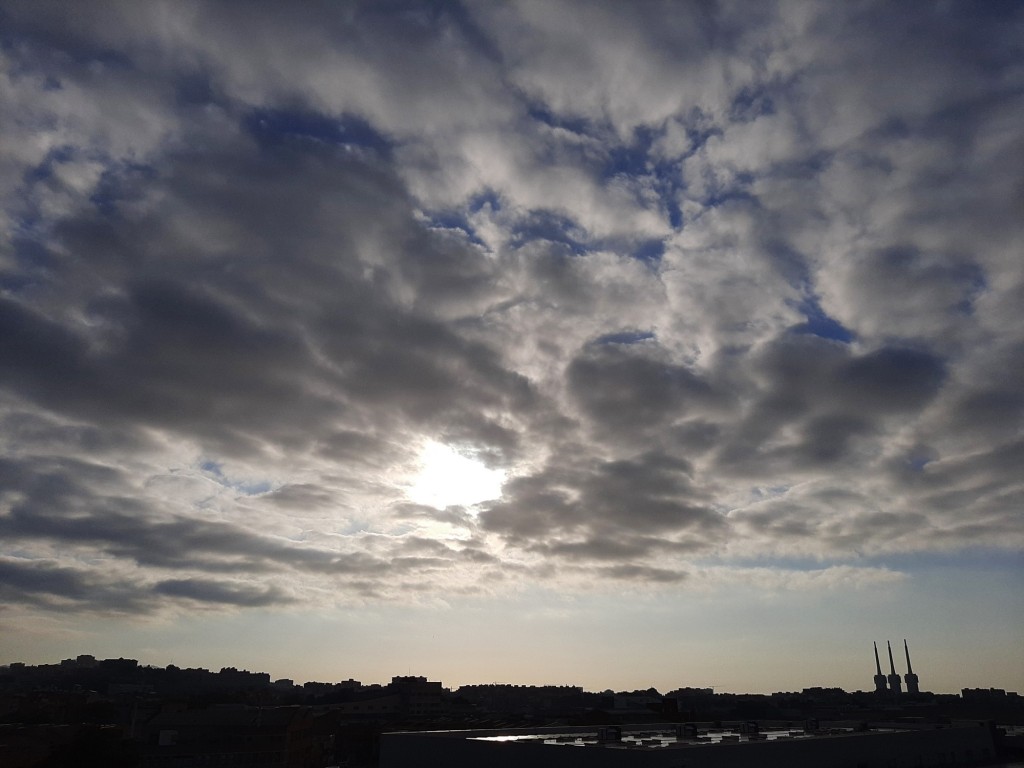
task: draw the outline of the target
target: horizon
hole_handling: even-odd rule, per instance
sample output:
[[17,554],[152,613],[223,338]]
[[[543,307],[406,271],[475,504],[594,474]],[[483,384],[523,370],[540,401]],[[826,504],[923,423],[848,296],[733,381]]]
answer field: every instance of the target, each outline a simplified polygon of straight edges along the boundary
[[568,0],[221,3],[208,0],[82,3],[41,0],[0,6],[0,663],[65,657],[84,646],[103,656],[264,669],[279,677],[380,679],[406,668],[439,680],[570,680],[622,690],[690,686],[749,692],[820,686],[868,690],[875,669],[869,643],[907,638],[923,690],[1024,689],[1024,184],[1024,4],[1017,2],[635,2]]
[[[876,693],[870,686],[850,687],[821,682],[816,684],[770,690],[756,690],[742,689],[724,690],[712,685],[705,685],[689,682],[667,685],[630,685],[619,687],[581,684],[576,682],[483,680],[452,682],[441,677],[419,674],[416,669],[407,668],[405,672],[396,671],[372,680],[364,680],[351,674],[327,678],[321,676],[304,679],[290,675],[271,674],[267,669],[242,667],[232,664],[196,665],[171,662],[160,664],[144,659],[122,656],[105,658],[92,654],[77,654],[57,661],[31,663],[18,660],[0,663],[0,669],[9,668],[12,663],[22,663],[28,666],[44,666],[61,667],[64,662],[75,662],[84,656],[98,662],[124,659],[137,662],[140,668],[164,670],[173,667],[182,670],[198,670],[216,674],[226,669],[255,674],[268,674],[272,683],[281,680],[290,680],[297,688],[307,683],[320,683],[332,685],[354,680],[362,686],[387,685],[393,678],[414,676],[441,682],[444,688],[453,692],[462,686],[487,685],[575,687],[591,693],[644,691],[653,688],[663,695],[680,688],[712,689],[715,694],[742,695],[769,695],[775,693],[798,693],[803,690],[817,688],[829,689],[838,688],[847,693]],[[1001,689],[1011,693],[1013,689],[1006,686],[964,684],[954,690],[922,689],[922,693],[940,695],[959,695],[963,689]],[[905,656],[902,664],[895,663],[896,672],[903,679],[907,673]],[[884,673],[886,668],[884,648],[879,653]]]
[[[352,676],[334,679],[314,678],[303,680],[294,677],[273,675],[262,669],[250,669],[230,665],[220,666],[184,666],[172,663],[164,664],[154,664],[145,660],[126,657],[103,658],[90,654],[79,654],[59,661],[30,664],[23,662],[8,662],[0,665],[0,669],[9,668],[12,663],[21,663],[35,667],[47,666],[68,669],[78,668],[73,665],[65,667],[64,662],[76,662],[83,656],[90,658],[96,662],[125,660],[137,662],[140,668],[156,670],[166,670],[172,667],[181,671],[201,671],[215,675],[228,670],[251,674],[268,674],[271,685],[284,680],[290,681],[297,689],[308,683],[332,685],[355,681],[362,687],[385,686],[397,678],[415,677],[441,683],[445,690],[454,693],[461,687],[472,686],[561,687],[576,688],[588,693],[626,693],[641,692],[654,689],[662,696],[681,689],[711,689],[715,695],[769,695],[779,693],[796,693],[817,688],[828,690],[839,689],[846,693],[875,695],[875,691],[868,688],[849,689],[844,687],[824,684],[766,691],[740,690],[720,690],[712,686],[681,684],[668,687],[652,685],[620,688],[604,687],[593,687],[570,682],[517,682],[496,680],[452,683],[408,670],[403,674],[393,674],[380,680],[364,681]],[[923,690],[923,695],[960,695],[963,689],[998,689],[998,686],[979,686],[965,685],[954,691]],[[902,680],[906,672],[900,673],[898,664],[897,671]],[[1018,693],[1006,688],[1001,688],[1009,693]]]

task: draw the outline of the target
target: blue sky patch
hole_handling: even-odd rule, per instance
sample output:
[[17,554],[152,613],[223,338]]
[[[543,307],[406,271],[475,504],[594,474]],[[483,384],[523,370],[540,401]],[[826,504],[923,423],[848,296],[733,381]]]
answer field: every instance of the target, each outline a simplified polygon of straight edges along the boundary
[[328,145],[357,147],[371,150],[383,155],[388,154],[393,146],[391,141],[383,134],[373,128],[369,122],[357,116],[347,115],[339,118],[312,111],[295,109],[273,109],[259,108],[251,111],[243,120],[244,127],[264,146],[275,146],[294,141],[312,141]]
[[220,479],[224,478],[221,464],[210,460],[203,460],[199,465],[200,469]]
[[591,122],[585,118],[557,115],[545,106],[535,102],[528,105],[527,110],[529,117],[536,121],[555,128],[560,128],[578,134],[587,135],[591,128]]
[[798,308],[805,316],[806,322],[792,327],[791,332],[797,334],[808,334],[831,340],[848,343],[856,338],[855,334],[833,318],[826,314],[815,297],[807,297],[799,304]]
[[775,105],[768,88],[763,86],[746,86],[737,93],[730,108],[729,117],[733,122],[750,122],[762,116],[775,114]]
[[634,141],[628,145],[622,144],[613,147],[609,150],[606,162],[600,170],[599,177],[606,182],[615,178],[644,179],[653,186],[668,215],[669,222],[673,229],[679,229],[683,222],[681,209],[677,201],[677,191],[682,188],[682,179],[679,167],[676,163],[656,158],[651,151],[654,142],[662,132],[656,132],[648,128],[639,128],[634,131]]
[[634,134],[635,138],[632,144],[612,147],[608,153],[608,159],[602,171],[602,178],[609,178],[622,174],[629,176],[644,176],[650,174],[654,168],[650,167],[649,153],[653,138],[650,131],[637,129]]
[[963,298],[956,306],[956,311],[962,315],[969,316],[973,314],[975,302],[980,295],[986,292],[988,288],[988,279],[983,269],[979,265],[971,264],[963,267],[960,281],[965,287],[965,294]]
[[516,223],[511,230],[510,244],[514,247],[519,247],[534,241],[547,241],[566,245],[576,255],[582,255],[590,249],[584,241],[585,233],[569,218],[548,210],[533,210],[528,216]]
[[656,262],[660,260],[664,253],[665,248],[663,240],[658,239],[648,240],[640,244],[633,252],[633,257],[639,260],[647,262]]
[[268,482],[262,481],[251,483],[230,483],[229,486],[233,489],[247,496],[261,495],[270,491],[273,486]]
[[906,463],[909,468],[915,472],[922,472],[927,465],[932,462],[932,459],[927,457],[919,457],[915,456],[907,459]]
[[472,213],[476,213],[483,209],[485,206],[489,205],[492,211],[499,211],[502,207],[501,201],[499,196],[493,189],[488,189],[484,191],[476,194],[471,197],[468,203],[468,210]]
[[51,149],[40,163],[30,169],[24,174],[23,179],[26,183],[30,184],[50,178],[53,174],[53,169],[56,164],[66,163],[74,159],[76,152],[75,147],[68,145],[62,145]]
[[1024,568],[1024,553],[990,548],[980,548],[976,547],[949,552],[934,551],[873,556],[859,559],[856,565],[869,565],[907,572],[937,569],[945,569],[981,571],[1018,570]]
[[104,171],[91,196],[90,200],[100,212],[106,215],[112,215],[116,213],[118,203],[125,200],[137,199],[141,194],[138,182],[145,182],[155,180],[158,174],[156,167],[135,163],[126,163],[117,168],[109,168]]
[[220,485],[248,496],[258,495],[269,492],[273,487],[268,481],[248,482],[236,482],[229,479],[224,473],[222,464],[212,460],[204,460],[199,463],[199,468],[213,479]]
[[739,173],[735,177],[733,186],[712,191],[700,201],[706,208],[715,208],[733,202],[743,202],[760,205],[758,198],[749,191],[748,187],[753,183],[754,179],[752,175],[747,173]]
[[485,243],[478,236],[475,229],[469,222],[465,214],[455,210],[442,211],[425,213],[431,228],[450,230],[457,230],[463,232],[470,241],[477,245],[487,247]]
[[[704,558],[699,558],[694,561],[695,565],[722,566],[741,568],[764,568],[777,569],[781,571],[790,571],[807,572],[820,571],[833,566],[850,564],[843,561],[822,559],[811,557],[765,555],[761,556],[722,558],[717,556]],[[856,565],[863,566],[859,561]]]
[[599,344],[612,344],[631,345],[655,339],[655,334],[650,331],[621,331],[604,335],[596,339],[594,343]]

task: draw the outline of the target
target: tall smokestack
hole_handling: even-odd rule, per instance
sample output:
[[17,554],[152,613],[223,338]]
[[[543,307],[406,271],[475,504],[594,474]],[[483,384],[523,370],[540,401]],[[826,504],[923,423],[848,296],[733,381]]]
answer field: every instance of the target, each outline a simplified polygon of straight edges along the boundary
[[919,694],[919,685],[918,676],[913,673],[909,651],[906,640],[905,638],[904,643],[907,666],[907,672],[904,678],[907,688],[907,692],[913,694]]
[[891,648],[891,643],[887,641],[888,652],[891,672],[888,676],[889,690],[895,694],[900,694],[902,691],[902,685],[900,676],[895,671],[894,663]]
[[874,652],[876,664],[876,674],[874,678],[875,689],[876,693],[885,693],[887,690],[886,679],[881,670],[877,646],[876,641],[874,644]]

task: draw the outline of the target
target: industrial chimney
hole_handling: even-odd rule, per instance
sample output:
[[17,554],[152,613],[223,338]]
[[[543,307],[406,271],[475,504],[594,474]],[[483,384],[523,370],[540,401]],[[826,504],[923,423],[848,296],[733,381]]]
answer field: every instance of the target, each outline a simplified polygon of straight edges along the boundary
[[900,694],[902,691],[902,685],[900,676],[895,671],[891,647],[891,643],[887,641],[888,652],[890,664],[890,673],[887,677],[890,691],[894,694]]
[[874,652],[876,664],[876,674],[874,678],[875,689],[876,693],[885,693],[887,690],[886,679],[882,672],[880,665],[876,641],[874,644]]
[[911,663],[909,652],[906,639],[904,641],[907,666],[907,672],[904,678],[908,693],[913,694],[919,694],[919,685],[918,676],[913,673]]

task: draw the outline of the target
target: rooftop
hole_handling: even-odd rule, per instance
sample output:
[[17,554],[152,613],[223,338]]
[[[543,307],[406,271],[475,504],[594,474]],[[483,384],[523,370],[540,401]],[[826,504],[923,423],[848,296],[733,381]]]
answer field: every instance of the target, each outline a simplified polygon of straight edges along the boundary
[[788,726],[760,727],[754,722],[729,724],[719,727],[709,725],[647,724],[632,726],[610,726],[575,728],[547,728],[518,731],[488,732],[448,732],[450,736],[482,741],[532,743],[561,746],[592,747],[597,746],[616,749],[659,749],[692,747],[716,744],[811,739],[868,733],[896,732],[897,727],[874,727],[866,731],[851,724],[819,730],[812,728]]

